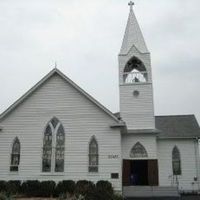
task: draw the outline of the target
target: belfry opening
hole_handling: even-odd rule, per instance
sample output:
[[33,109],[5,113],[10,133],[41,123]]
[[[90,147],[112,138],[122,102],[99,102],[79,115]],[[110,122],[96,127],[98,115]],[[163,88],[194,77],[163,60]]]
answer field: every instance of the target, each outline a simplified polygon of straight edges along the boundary
[[141,60],[136,57],[133,57],[126,63],[123,74],[123,79],[124,83],[140,83],[146,82],[148,81],[147,72],[145,66]]

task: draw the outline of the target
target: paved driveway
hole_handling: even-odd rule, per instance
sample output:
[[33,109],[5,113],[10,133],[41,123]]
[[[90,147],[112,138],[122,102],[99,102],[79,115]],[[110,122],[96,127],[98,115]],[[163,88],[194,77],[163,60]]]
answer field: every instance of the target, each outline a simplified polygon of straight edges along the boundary
[[[157,197],[158,198],[153,197],[151,198],[128,198],[125,200],[176,200],[180,198],[167,197],[163,198],[165,197],[159,197],[161,198]],[[182,200],[200,200],[200,196],[183,196],[179,199]]]
[[182,195],[181,200],[200,200],[200,196],[183,196]]

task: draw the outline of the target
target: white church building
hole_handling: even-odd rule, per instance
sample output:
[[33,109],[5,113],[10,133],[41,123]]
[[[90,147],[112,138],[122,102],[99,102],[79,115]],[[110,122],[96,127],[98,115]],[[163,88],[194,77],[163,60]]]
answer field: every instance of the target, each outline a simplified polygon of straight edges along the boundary
[[11,106],[0,115],[0,180],[52,180],[56,181],[65,180],[90,180],[95,182],[99,180],[109,180],[117,191],[122,191],[123,186],[175,186],[184,191],[200,191],[200,170],[198,141],[200,136],[200,128],[194,115],[154,116],[153,87],[151,58],[130,2],[130,11],[124,37],[119,55],[119,84],[120,112],[114,114],[83,90],[59,70],[55,68]]

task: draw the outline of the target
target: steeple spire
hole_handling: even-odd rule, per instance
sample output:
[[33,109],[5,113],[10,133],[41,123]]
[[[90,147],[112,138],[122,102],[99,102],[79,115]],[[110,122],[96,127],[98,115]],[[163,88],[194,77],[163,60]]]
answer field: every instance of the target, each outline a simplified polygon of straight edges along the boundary
[[126,28],[125,33],[123,40],[122,46],[121,47],[120,54],[127,54],[132,47],[133,46],[135,46],[139,52],[144,53],[148,53],[148,50],[146,45],[140,28],[134,13],[133,8],[134,3],[131,0],[128,4],[130,7],[130,11]]

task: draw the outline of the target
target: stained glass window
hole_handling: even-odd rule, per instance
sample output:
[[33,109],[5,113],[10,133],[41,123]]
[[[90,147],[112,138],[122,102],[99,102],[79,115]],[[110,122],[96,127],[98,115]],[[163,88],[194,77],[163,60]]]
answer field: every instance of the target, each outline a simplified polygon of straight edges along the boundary
[[20,143],[18,138],[15,138],[13,143],[11,155],[11,160],[10,171],[16,171],[20,170],[17,168],[19,168],[20,160]]
[[96,137],[92,137],[92,138],[89,144],[89,172],[98,172],[98,161],[99,163],[98,158],[98,144],[95,138]]
[[61,123],[58,119],[54,117],[48,124],[44,133],[43,146],[43,152],[42,167],[42,171],[45,172],[53,172],[51,171],[59,172],[63,172],[64,170],[64,156],[65,136],[64,129]]
[[137,142],[133,147],[131,150],[130,155],[130,157],[135,158],[139,158],[148,157],[147,151],[146,150],[143,145],[139,142]]
[[172,154],[172,161],[173,175],[181,175],[181,159],[180,152],[177,146],[176,145],[173,149]]
[[51,124],[49,124],[46,129],[44,134],[43,145],[43,154],[42,171],[45,172],[50,172],[51,170],[51,165],[52,149],[52,129],[50,125]]
[[55,160],[55,172],[63,172],[64,170],[64,147],[65,139],[64,130],[62,125],[60,125],[57,132],[56,137],[56,143]]

